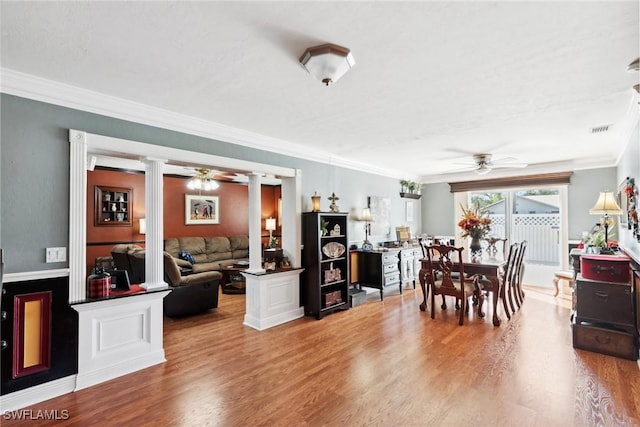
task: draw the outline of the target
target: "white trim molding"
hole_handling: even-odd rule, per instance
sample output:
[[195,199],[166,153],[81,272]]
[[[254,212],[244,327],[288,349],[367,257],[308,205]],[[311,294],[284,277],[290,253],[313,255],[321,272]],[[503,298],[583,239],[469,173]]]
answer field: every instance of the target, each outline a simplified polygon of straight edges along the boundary
[[41,384],[1,396],[0,397],[0,416],[8,411],[13,411],[33,405],[37,403],[73,392],[76,384],[76,374],[58,379]]
[[297,144],[284,140],[205,120],[89,90],[5,68],[0,68],[0,92],[101,115],[220,141],[274,153],[337,166],[387,177],[406,178],[406,171],[384,168],[374,165],[357,162],[337,156],[329,152]]

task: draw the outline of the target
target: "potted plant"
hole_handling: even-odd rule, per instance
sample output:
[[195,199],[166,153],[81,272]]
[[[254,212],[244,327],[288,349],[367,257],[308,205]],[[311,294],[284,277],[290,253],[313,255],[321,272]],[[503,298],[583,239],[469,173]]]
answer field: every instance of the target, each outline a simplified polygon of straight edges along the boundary
[[414,181],[408,180],[400,180],[401,188],[400,197],[406,197],[416,199],[420,199],[420,192],[422,184]]
[[325,237],[328,233],[328,228],[329,223],[327,220],[321,219],[320,224],[321,235]]

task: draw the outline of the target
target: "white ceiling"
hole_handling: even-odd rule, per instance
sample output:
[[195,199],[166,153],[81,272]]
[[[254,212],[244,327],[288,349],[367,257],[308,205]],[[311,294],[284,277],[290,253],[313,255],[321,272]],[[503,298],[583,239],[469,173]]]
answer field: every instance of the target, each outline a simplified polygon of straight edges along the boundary
[[[626,72],[627,65],[639,56],[639,5],[636,1],[504,2],[20,2],[1,2],[3,92],[37,97],[35,87],[45,87],[39,77],[58,87],[55,92],[87,90],[84,102],[100,113],[100,105],[120,105],[114,115],[144,122],[138,118],[158,111],[169,128],[183,122],[186,131],[193,122],[193,134],[220,135],[220,139],[394,176],[430,182],[473,178],[475,174],[449,175],[475,153],[492,153],[494,158],[511,157],[530,164],[529,168],[493,170],[490,176],[564,170],[615,165],[622,150],[625,117],[639,107],[632,86],[638,83],[638,73]],[[326,88],[303,69],[297,61],[307,47],[328,42],[350,47],[357,65],[335,84]],[[609,125],[609,132],[592,133],[591,128]]]

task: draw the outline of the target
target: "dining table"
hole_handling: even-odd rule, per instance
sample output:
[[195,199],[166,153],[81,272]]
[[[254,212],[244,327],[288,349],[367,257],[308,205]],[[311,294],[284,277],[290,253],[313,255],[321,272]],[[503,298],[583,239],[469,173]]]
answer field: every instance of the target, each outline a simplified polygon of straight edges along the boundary
[[[469,256],[462,259],[465,276],[470,277],[477,275],[484,280],[478,280],[474,281],[477,287],[478,295],[482,296],[485,290],[492,291],[493,311],[493,326],[500,326],[501,320],[497,312],[498,303],[501,299],[506,316],[510,319],[510,313],[507,306],[503,284],[502,275],[506,262],[502,256],[495,257],[487,256],[477,259],[473,259]],[[421,261],[421,268],[419,274],[419,280],[423,295],[423,301],[420,305],[420,310],[425,311],[427,306],[428,290],[426,282],[426,278],[429,273],[429,261],[424,257]],[[457,269],[459,261],[454,261],[453,269]],[[481,310],[482,302],[482,297],[479,297],[479,310]]]

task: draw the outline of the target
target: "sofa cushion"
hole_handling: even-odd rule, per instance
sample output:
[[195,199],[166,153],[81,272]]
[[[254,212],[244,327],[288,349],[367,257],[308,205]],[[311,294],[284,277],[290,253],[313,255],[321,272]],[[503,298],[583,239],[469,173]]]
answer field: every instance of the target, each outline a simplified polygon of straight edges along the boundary
[[207,262],[207,253],[205,241],[204,237],[180,237],[178,239],[180,246],[180,250],[185,250],[191,253],[196,263]]
[[207,257],[206,261],[211,262],[228,259],[232,258],[232,254],[231,249],[230,242],[229,238],[225,237],[209,237],[204,239],[206,245]]
[[165,250],[175,258],[179,258],[178,256],[179,252],[182,248],[181,249],[180,244],[177,238],[170,238],[165,240]]
[[248,236],[231,236],[229,237],[231,253],[231,258],[239,259],[249,257],[249,240]]
[[218,261],[198,263],[194,264],[192,268],[193,273],[199,273],[209,271],[216,271],[221,270],[222,265],[230,264],[228,260],[223,260],[222,263]]
[[196,262],[194,258],[191,253],[187,250],[183,250],[185,249],[181,250],[180,250],[178,254],[179,259],[184,260],[190,263],[191,264],[195,264]]

